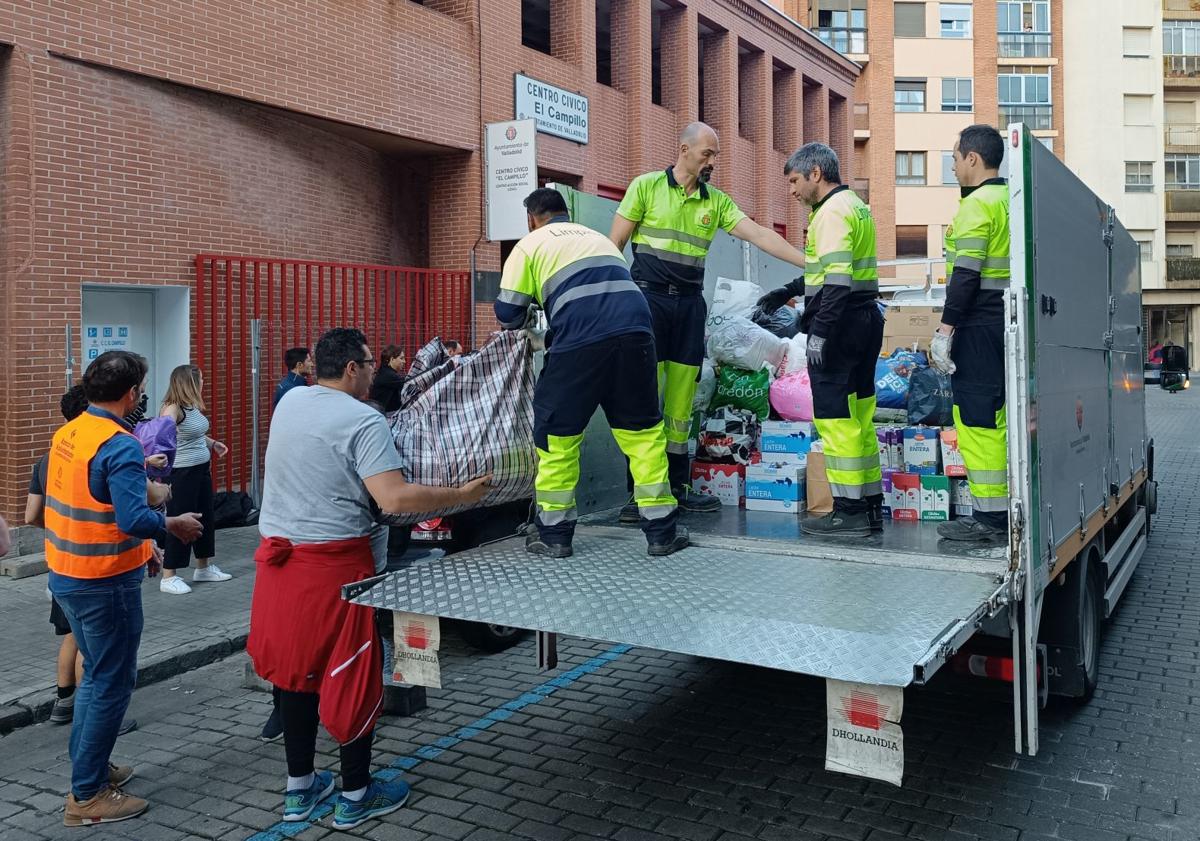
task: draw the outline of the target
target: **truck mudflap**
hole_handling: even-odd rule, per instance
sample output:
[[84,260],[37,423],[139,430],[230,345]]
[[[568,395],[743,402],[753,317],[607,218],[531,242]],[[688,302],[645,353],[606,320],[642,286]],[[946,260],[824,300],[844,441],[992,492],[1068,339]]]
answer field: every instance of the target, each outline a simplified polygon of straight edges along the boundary
[[749,540],[736,548],[719,539],[663,558],[647,558],[643,535],[638,530],[580,526],[572,559],[554,560],[527,554],[522,538],[511,538],[348,586],[344,594],[358,605],[537,630],[548,643],[550,634],[567,635],[754,665],[862,684],[900,687],[926,681],[986,618],[1008,602],[1009,576],[971,564],[927,568],[854,561],[871,550],[847,548],[841,560],[806,546]]

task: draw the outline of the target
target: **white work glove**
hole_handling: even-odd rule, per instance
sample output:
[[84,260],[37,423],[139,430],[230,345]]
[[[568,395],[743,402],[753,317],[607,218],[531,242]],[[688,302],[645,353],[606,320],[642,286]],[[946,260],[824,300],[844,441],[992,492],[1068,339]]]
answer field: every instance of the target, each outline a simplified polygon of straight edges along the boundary
[[951,357],[952,336],[939,331],[934,334],[931,344],[931,364],[938,370],[945,374],[952,375],[956,370],[956,366]]
[[543,311],[534,304],[530,304],[524,325],[521,329],[521,333],[528,337],[534,352],[545,350],[545,338],[548,328]]
[[819,369],[823,367],[825,363],[824,351],[827,339],[810,334],[808,338],[806,350],[806,363],[809,368],[815,368]]

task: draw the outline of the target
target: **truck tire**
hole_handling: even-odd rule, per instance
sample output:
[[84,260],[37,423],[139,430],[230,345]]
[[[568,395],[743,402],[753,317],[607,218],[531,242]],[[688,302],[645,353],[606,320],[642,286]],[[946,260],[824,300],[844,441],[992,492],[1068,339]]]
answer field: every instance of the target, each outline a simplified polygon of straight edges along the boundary
[[1091,700],[1098,685],[1099,673],[1099,657],[1103,619],[1103,604],[1104,598],[1098,559],[1094,555],[1088,558],[1088,568],[1083,589],[1083,597],[1079,614],[1079,635],[1081,655],[1081,670],[1083,682],[1083,694],[1074,699],[1077,703],[1085,704]]
[[1046,592],[1046,602],[1043,609],[1039,641],[1047,647],[1048,690],[1051,695],[1070,698],[1080,703],[1087,703],[1095,692],[1099,675],[1099,652],[1102,622],[1103,596],[1098,547],[1085,550],[1068,566],[1064,585],[1053,584]]
[[489,653],[497,653],[510,648],[520,642],[528,635],[529,631],[522,629],[498,625],[464,621],[459,623],[459,631],[464,640],[473,647]]

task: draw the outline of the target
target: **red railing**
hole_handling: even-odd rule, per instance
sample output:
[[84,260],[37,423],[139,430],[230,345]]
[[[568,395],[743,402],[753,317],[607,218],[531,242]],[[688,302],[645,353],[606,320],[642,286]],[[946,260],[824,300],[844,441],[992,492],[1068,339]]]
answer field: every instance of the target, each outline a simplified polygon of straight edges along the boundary
[[314,348],[319,335],[334,326],[356,327],[365,333],[376,358],[387,343],[402,346],[409,356],[436,335],[469,345],[472,325],[471,280],[469,272],[390,266],[277,259],[235,255],[198,254],[195,259],[195,361],[205,373],[204,397],[213,429],[212,434],[230,447],[229,457],[214,465],[214,485],[231,490],[249,490],[253,439],[252,419],[251,320],[260,319],[259,453],[264,454],[272,397],[278,381],[283,375],[283,352],[297,346]]

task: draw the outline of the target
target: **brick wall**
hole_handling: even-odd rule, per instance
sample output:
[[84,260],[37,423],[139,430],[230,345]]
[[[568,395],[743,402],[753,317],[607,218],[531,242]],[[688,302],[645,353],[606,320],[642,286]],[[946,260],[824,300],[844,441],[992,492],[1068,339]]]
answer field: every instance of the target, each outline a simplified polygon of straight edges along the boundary
[[[680,128],[699,117],[698,30],[699,18],[722,31],[706,54],[705,99],[724,146],[714,179],[766,227],[782,221],[799,244],[801,209],[787,197],[781,170],[784,151],[773,149],[774,120],[782,120],[788,145],[828,134],[828,96],[851,97],[855,68],[774,13],[746,0],[696,0],[661,14],[663,105],[651,104],[651,0],[617,0],[613,5],[613,87],[597,84],[594,3],[552,0],[552,55],[520,46],[520,0],[426,0],[365,0],[354,7],[273,0],[231,8],[223,0],[56,3],[52,0],[0,1],[0,75],[0,351],[22,364],[0,386],[0,512],[11,517],[19,510],[29,463],[43,450],[53,428],[63,381],[64,325],[80,323],[81,283],[190,284],[192,257],[200,251],[467,268],[474,247],[480,270],[499,269],[499,247],[482,240],[482,123],[513,117],[513,74],[518,71],[589,96],[591,141],[587,146],[539,134],[539,167],[576,179],[583,190],[625,185],[638,174],[673,162]],[[739,137],[738,39],[760,54],[746,74],[747,137]],[[794,110],[780,115],[770,77],[775,60],[795,69],[795,84],[780,100]],[[807,96],[820,116],[816,123],[799,116]]]
[[[21,225],[4,226],[17,241],[15,251],[5,246],[6,358],[23,360],[20,376],[4,378],[7,392],[0,407],[6,436],[3,495],[5,513],[18,511],[30,462],[42,451],[59,419],[56,400],[63,390],[64,326],[80,324],[81,283],[191,284],[193,256],[199,251],[396,264],[425,264],[427,192],[415,163],[394,160],[357,142],[303,123],[279,111],[217,95],[47,56],[26,58],[41,96],[34,99],[33,121],[39,128],[34,169],[37,236],[35,250],[19,266]],[[20,191],[5,189],[5,216],[20,200]],[[5,102],[11,105],[14,73],[5,71]],[[20,177],[5,167],[6,185]]]

